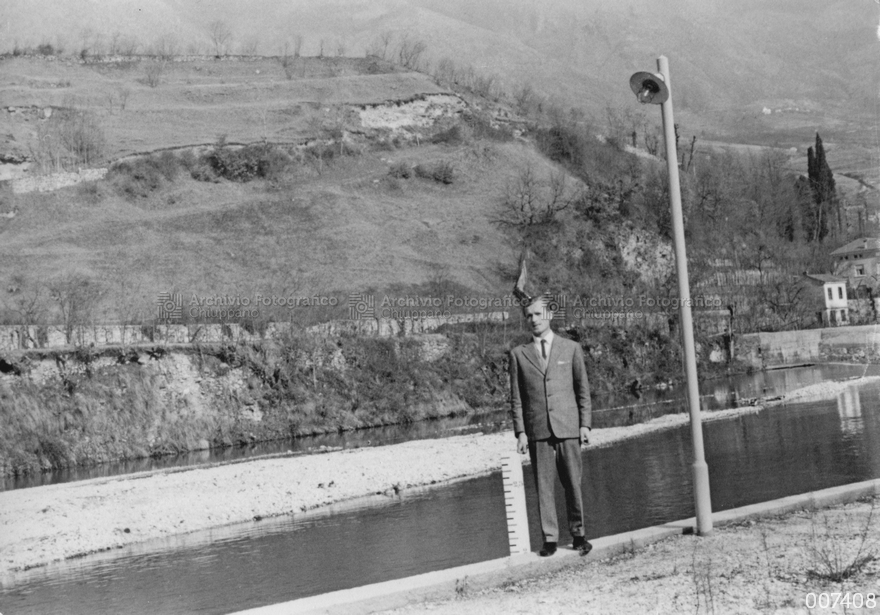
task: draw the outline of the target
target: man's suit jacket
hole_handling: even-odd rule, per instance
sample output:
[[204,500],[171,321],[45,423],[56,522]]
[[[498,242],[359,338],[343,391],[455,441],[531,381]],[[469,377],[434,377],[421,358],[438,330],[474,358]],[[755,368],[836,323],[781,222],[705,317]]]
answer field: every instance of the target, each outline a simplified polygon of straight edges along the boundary
[[591,405],[588,380],[581,347],[578,343],[555,335],[551,347],[545,372],[540,355],[533,342],[518,346],[510,352],[511,414],[516,435],[525,432],[529,440],[540,440],[555,436],[559,438],[578,438],[580,427],[591,427]]

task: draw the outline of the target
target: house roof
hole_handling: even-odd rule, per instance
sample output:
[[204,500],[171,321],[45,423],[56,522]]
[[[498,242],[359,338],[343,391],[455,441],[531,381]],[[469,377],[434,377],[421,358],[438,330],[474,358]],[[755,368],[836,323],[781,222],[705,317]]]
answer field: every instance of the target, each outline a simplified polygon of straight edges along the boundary
[[847,278],[832,275],[828,274],[814,274],[804,273],[803,276],[809,280],[819,282],[824,284],[827,283],[845,283],[847,280]]
[[841,247],[831,252],[832,256],[848,254],[855,252],[860,252],[866,250],[880,250],[880,238],[861,238],[848,243]]

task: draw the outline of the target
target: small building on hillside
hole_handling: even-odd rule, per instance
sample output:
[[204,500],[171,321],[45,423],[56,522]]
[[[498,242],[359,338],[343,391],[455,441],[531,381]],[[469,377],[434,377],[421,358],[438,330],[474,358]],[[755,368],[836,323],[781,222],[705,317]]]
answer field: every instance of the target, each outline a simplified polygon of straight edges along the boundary
[[863,238],[850,242],[830,253],[834,261],[834,270],[835,274],[846,278],[854,297],[870,296],[877,290],[878,280],[880,280],[880,238]]
[[810,274],[804,273],[801,279],[804,289],[803,299],[810,312],[815,313],[818,322],[825,326],[835,326],[849,323],[849,312],[846,287],[847,279],[842,277],[826,274]]

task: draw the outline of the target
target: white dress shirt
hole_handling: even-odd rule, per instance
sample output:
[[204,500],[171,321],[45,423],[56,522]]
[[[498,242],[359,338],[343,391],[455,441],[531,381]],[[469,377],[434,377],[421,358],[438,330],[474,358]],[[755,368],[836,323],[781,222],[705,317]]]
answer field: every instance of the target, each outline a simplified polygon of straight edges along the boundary
[[[544,367],[546,368],[549,358],[554,337],[552,330],[548,329],[543,336],[533,338],[534,342],[539,358],[541,358]],[[541,340],[546,341],[546,357],[543,356]]]

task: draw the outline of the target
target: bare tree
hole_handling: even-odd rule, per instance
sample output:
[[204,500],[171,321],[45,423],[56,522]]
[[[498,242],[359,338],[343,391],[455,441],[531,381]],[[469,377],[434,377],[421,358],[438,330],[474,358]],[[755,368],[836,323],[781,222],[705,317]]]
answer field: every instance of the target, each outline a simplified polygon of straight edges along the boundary
[[442,82],[451,84],[456,82],[458,70],[454,61],[448,57],[444,57],[438,62],[435,74],[436,78]]
[[241,51],[242,55],[247,55],[252,56],[257,55],[260,40],[258,36],[253,36],[244,41],[241,45]]
[[168,61],[172,60],[174,56],[178,55],[180,47],[178,40],[173,34],[164,34],[155,40],[151,50],[152,54],[156,56],[164,61]]
[[111,55],[121,55],[122,41],[122,37],[121,33],[117,30],[112,33],[109,38],[108,43],[108,53]]
[[302,35],[295,35],[292,44],[290,40],[286,40],[283,45],[279,57],[279,61],[283,69],[288,80],[292,79],[295,73],[295,66],[300,56],[303,40]]
[[507,185],[498,207],[495,222],[502,225],[523,228],[551,222],[556,218],[557,214],[567,209],[578,200],[581,191],[570,186],[565,174],[561,171],[552,173],[545,179],[540,178],[531,165],[526,165]]
[[106,142],[101,124],[92,112],[70,108],[66,106],[55,111],[50,119],[38,126],[36,143],[30,147],[32,158],[41,171],[46,172],[60,171],[70,167],[91,165],[100,160],[104,154]]
[[128,100],[131,94],[131,90],[126,87],[122,87],[117,90],[117,95],[120,105],[121,110],[125,111]]
[[152,61],[146,64],[144,82],[149,86],[153,88],[157,87],[161,81],[162,76],[165,68],[165,61]]
[[228,25],[223,20],[214,20],[209,26],[209,31],[212,43],[216,56],[223,56],[228,54],[231,44],[233,36],[232,32]]
[[514,95],[517,109],[519,113],[526,114],[530,112],[534,104],[536,96],[534,89],[530,84],[526,83],[521,85],[515,90]]
[[137,54],[140,44],[138,40],[134,37],[125,36],[120,38],[118,42],[118,54],[129,57]]
[[79,54],[81,58],[85,59],[90,53],[92,46],[92,41],[96,33],[91,28],[87,27],[80,31],[79,36]]
[[103,291],[100,285],[93,279],[83,274],[76,273],[63,275],[49,284],[49,296],[54,300],[59,311],[66,338],[68,344],[77,343],[76,332],[83,327],[95,322],[96,313]]
[[46,306],[48,295],[45,287],[41,284],[31,284],[21,273],[12,277],[8,292],[13,298],[4,302],[6,309],[13,314],[20,326],[19,333],[22,347],[36,347],[40,346],[39,334],[35,339],[35,329],[46,324],[47,311]]
[[389,31],[384,31],[370,43],[369,47],[366,50],[366,55],[370,56],[370,55],[382,58],[384,60],[388,60],[388,50],[392,40],[393,40],[393,33]]
[[410,39],[407,34],[398,46],[397,53],[398,63],[405,67],[416,71],[420,66],[422,57],[427,50],[427,46],[423,41]]
[[388,49],[393,38],[393,32],[389,31],[385,31],[379,35],[379,40],[381,47],[381,57],[384,59],[388,59]]

